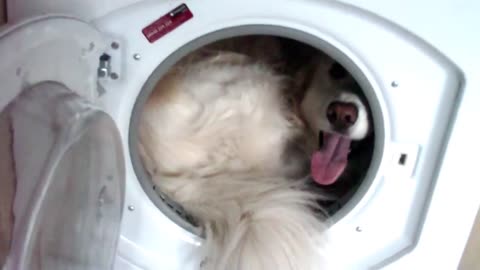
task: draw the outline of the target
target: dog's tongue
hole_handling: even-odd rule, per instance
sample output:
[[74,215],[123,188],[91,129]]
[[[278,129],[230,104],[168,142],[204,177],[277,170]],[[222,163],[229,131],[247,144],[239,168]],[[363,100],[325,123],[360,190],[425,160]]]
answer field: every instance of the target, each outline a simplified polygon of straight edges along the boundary
[[323,138],[323,144],[322,148],[314,153],[311,158],[311,174],[316,183],[323,185],[329,185],[334,183],[344,170],[347,164],[347,159],[350,146],[350,139],[346,137],[331,133],[324,133]]

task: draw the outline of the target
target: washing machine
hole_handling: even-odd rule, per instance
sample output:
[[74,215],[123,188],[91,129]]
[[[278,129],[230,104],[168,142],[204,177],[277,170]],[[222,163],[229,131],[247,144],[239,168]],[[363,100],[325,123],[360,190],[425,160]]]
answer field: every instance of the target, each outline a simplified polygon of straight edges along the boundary
[[16,180],[13,213],[15,217],[10,251],[4,269],[104,269],[127,270],[162,269],[175,270],[200,269],[201,259],[193,255],[202,243],[202,233],[182,207],[159,192],[146,179],[135,145],[139,112],[159,78],[184,55],[214,41],[244,35],[268,35],[296,40],[321,50],[343,65],[355,78],[365,94],[371,110],[375,135],[370,163],[362,182],[332,216],[329,231],[335,256],[345,264],[344,269],[456,269],[480,203],[480,182],[477,173],[478,133],[475,128],[480,111],[480,34],[480,1],[348,0],[339,1],[323,0],[184,0],[82,0],[7,0],[8,24],[0,29],[0,106],[11,132],[10,157]]

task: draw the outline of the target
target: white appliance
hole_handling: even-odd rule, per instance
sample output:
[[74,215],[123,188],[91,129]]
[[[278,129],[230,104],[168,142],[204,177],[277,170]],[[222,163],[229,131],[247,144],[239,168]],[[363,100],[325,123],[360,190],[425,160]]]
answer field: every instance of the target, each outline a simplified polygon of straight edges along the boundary
[[113,263],[116,270],[164,269],[173,270],[199,269],[200,261],[191,254],[202,243],[195,227],[186,220],[178,206],[157,194],[147,182],[137,180],[142,176],[136,151],[131,145],[136,136],[135,124],[138,109],[159,77],[182,56],[196,48],[218,39],[247,34],[267,34],[294,38],[324,50],[349,69],[363,88],[371,106],[376,134],[373,162],[365,180],[356,193],[343,208],[332,217],[335,222],[330,231],[347,269],[456,269],[480,203],[476,158],[480,150],[475,127],[480,115],[480,22],[478,1],[349,0],[339,1],[305,0],[184,0],[104,0],[12,0],[7,3],[9,24],[0,32],[0,106],[2,110],[21,93],[11,107],[13,138],[13,157],[17,170],[17,191],[14,208],[16,219],[13,244],[5,269],[104,269]]

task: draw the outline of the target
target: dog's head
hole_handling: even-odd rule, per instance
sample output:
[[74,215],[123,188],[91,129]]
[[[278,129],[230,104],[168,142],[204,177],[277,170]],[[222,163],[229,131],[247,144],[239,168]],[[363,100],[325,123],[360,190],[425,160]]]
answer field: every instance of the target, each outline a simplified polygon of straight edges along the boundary
[[318,57],[311,69],[303,73],[306,91],[300,106],[302,114],[311,130],[317,134],[321,131],[332,133],[336,133],[354,140],[360,140],[366,137],[371,128],[369,117],[369,111],[360,89],[353,78],[348,71],[332,59],[326,56]]
[[311,131],[314,137],[319,139],[315,143],[315,150],[311,158],[311,174],[317,183],[325,185],[333,184],[343,172],[347,164],[351,141],[364,139],[369,133],[371,129],[370,113],[366,102],[359,87],[349,72],[338,63],[326,55],[320,55],[308,68],[299,73],[297,80],[304,84],[300,87],[304,93],[300,100],[300,113]]

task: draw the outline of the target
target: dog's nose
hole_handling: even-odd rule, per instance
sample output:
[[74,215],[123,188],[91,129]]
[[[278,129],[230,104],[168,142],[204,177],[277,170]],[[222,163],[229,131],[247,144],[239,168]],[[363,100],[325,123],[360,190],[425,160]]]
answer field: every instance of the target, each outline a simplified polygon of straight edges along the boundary
[[341,130],[347,129],[354,125],[357,120],[358,116],[358,109],[356,105],[352,103],[343,102],[337,101],[333,101],[335,102],[330,103],[327,109],[327,118],[334,128]]

